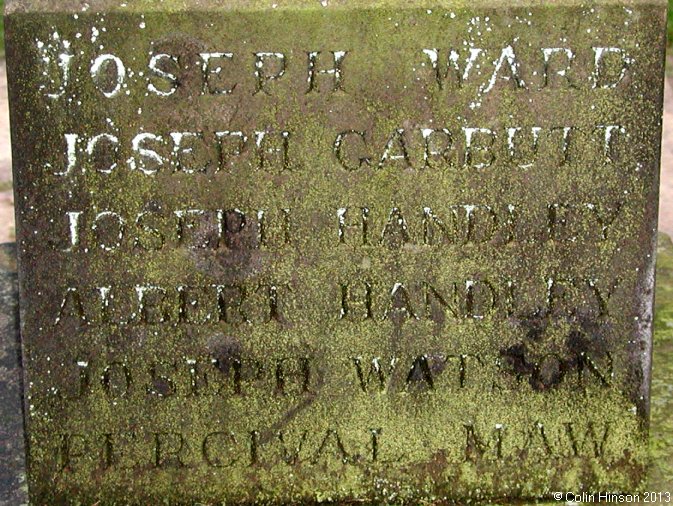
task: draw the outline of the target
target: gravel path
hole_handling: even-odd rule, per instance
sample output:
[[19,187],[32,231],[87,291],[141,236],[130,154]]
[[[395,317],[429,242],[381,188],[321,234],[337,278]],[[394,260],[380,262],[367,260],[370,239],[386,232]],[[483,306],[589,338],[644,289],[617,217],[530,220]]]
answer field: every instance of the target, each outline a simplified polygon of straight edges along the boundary
[[673,80],[669,76],[666,80],[664,106],[664,120],[662,144],[661,176],[660,189],[659,222],[659,230],[664,232],[670,236],[673,236]]
[[11,173],[11,151],[9,121],[9,113],[7,95],[6,72],[4,61],[0,62],[0,243],[10,241],[14,239],[14,224],[13,195],[11,187],[12,174]]

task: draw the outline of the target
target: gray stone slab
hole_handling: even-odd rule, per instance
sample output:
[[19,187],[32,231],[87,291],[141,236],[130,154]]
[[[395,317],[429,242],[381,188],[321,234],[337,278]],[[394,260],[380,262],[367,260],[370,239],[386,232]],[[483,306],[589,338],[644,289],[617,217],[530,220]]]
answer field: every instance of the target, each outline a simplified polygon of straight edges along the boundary
[[[668,491],[673,490],[673,426],[669,417],[673,404],[673,335],[671,330],[673,309],[671,282],[673,275],[673,246],[669,237],[660,234],[657,267],[657,329],[658,339],[654,342],[653,358],[654,362],[652,399],[653,415],[650,433],[650,449],[651,465],[648,470],[647,487],[651,494],[661,494],[662,501],[666,499]],[[19,414],[21,410],[20,397],[17,392],[18,359],[12,359],[12,364],[7,370],[13,369],[9,389],[14,389],[9,396],[11,401],[0,404],[0,418],[12,421],[2,427],[13,426],[12,435],[7,437],[8,442],[4,449],[10,448],[9,453],[3,453],[3,462],[16,462],[15,466],[5,468],[0,503],[7,506],[27,503],[27,491],[25,485],[25,468],[21,454],[24,437]],[[14,297],[9,304],[3,305],[3,309],[8,309],[9,318],[16,318],[16,309],[18,305],[18,292],[15,279],[16,265],[15,260],[7,263],[3,259],[3,265],[9,265],[10,283],[14,283]],[[13,327],[14,337],[4,337],[2,346],[11,349],[11,353],[16,352],[18,339],[18,327]],[[3,245],[9,254],[15,255],[15,245]],[[639,504],[645,504],[643,495]],[[11,330],[3,336],[12,335]],[[2,257],[11,260],[12,256]]]
[[643,484],[646,470],[664,40],[666,2],[448,2],[286,2],[236,1],[96,2],[16,0],[9,4],[6,28],[16,193],[31,496],[36,503],[220,503],[266,501],[477,501],[549,497],[553,491],[632,491]]
[[16,250],[14,244],[1,244],[0,250],[0,457],[0,506],[14,506],[27,503],[27,486],[25,470],[25,457],[22,396],[22,372],[20,360],[21,355],[19,333],[18,302],[18,286],[16,262]]

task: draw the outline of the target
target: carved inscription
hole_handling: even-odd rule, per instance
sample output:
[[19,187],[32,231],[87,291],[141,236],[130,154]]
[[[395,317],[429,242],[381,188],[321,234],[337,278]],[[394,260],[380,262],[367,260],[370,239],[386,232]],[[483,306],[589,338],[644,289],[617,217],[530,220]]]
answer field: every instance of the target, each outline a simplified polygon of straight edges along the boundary
[[[420,170],[461,169],[483,170],[504,165],[511,168],[527,169],[543,162],[564,165],[594,159],[601,163],[613,163],[622,157],[629,144],[629,134],[623,126],[612,124],[598,124],[591,128],[572,126],[541,127],[535,126],[513,126],[502,129],[481,127],[441,128],[421,128],[409,131],[401,127],[383,135],[384,141],[373,146],[372,136],[381,137],[383,133],[349,130],[336,133],[332,148],[334,161],[340,168],[350,172],[367,169],[381,170],[391,167]],[[293,163],[292,153],[296,149],[292,132],[260,130],[246,131],[222,130],[213,132],[193,131],[171,132],[144,132],[122,136],[117,132],[102,132],[91,136],[75,133],[65,133],[62,142],[64,154],[63,160],[46,166],[55,176],[70,177],[89,171],[103,175],[124,170],[136,171],[146,177],[165,172],[196,175],[205,174],[229,173],[242,170],[262,170],[273,173],[303,169]]]
[[[59,434],[59,446],[54,449],[56,469],[60,472],[71,472],[86,466],[105,470],[118,467],[130,469],[142,465],[158,468],[190,468],[204,465],[215,470],[225,470],[233,468],[248,468],[273,464],[308,467],[322,465],[328,460],[344,466],[356,466],[369,462],[387,466],[402,463],[405,457],[387,446],[387,432],[380,428],[360,429],[356,438],[331,428],[317,434],[304,431],[270,433],[265,430],[232,431],[220,430],[199,436],[168,432],[114,434],[102,433],[91,435],[71,433]],[[487,429],[467,421],[455,427],[462,435],[462,448],[446,448],[455,465],[512,459],[530,453],[540,457],[560,456],[601,458],[613,438],[610,421],[601,424],[566,422],[559,431],[549,431],[542,422],[534,422],[525,427],[510,427],[499,422]],[[516,440],[523,440],[524,444],[515,444]]]
[[605,202],[568,203],[562,202],[525,207],[519,204],[445,204],[415,208],[394,207],[383,209],[360,206],[349,206],[330,211],[317,210],[308,214],[291,208],[263,209],[245,209],[234,205],[227,209],[176,209],[146,210],[130,214],[109,209],[104,211],[68,211],[57,221],[53,221],[53,237],[50,241],[54,248],[67,253],[85,253],[131,251],[143,252],[185,247],[189,249],[238,250],[280,249],[294,245],[298,231],[312,222],[312,229],[329,235],[334,246],[399,249],[407,245],[444,248],[466,245],[500,246],[512,243],[576,242],[579,235],[584,241],[601,242],[608,240],[623,206],[623,200],[612,204]]
[[[490,279],[462,279],[445,283],[431,281],[395,282],[385,286],[367,279],[351,280],[332,286],[332,319],[344,322],[367,321],[433,321],[437,323],[516,317],[522,319],[534,313],[549,318],[583,317],[604,320],[612,315],[611,298],[624,289],[621,278],[571,277],[559,276],[525,281],[510,278]],[[284,282],[261,282],[257,283],[164,286],[148,284],[83,287],[71,286],[64,289],[61,300],[51,302],[55,316],[54,327],[69,320],[91,325],[227,324],[232,326],[300,322],[303,314],[289,311],[291,296],[309,291],[306,287]]]
[[[519,494],[543,495],[581,477],[583,485],[629,489],[641,463],[640,445],[648,409],[651,266],[657,157],[655,91],[645,82],[658,60],[640,24],[650,23],[649,6],[513,6],[507,9],[332,6],[325,1],[309,8],[277,5],[250,13],[244,4],[231,11],[206,5],[176,13],[163,7],[115,6],[109,16],[87,7],[61,21],[58,14],[16,35],[28,57],[11,91],[21,105],[16,138],[32,148],[17,161],[18,243],[22,254],[27,415],[36,489],[54,487],[69,500],[101,501],[84,479],[107,492],[120,484],[142,502],[166,499],[145,483],[172,483],[176,500],[191,502],[322,501],[421,502],[420,489],[429,501],[484,501]],[[519,476],[547,469],[523,492]]]
[[[611,353],[589,344],[593,337],[574,331],[567,336],[565,353],[536,353],[522,345],[504,348],[496,355],[433,351],[416,356],[403,356],[347,357],[336,361],[340,375],[348,381],[352,395],[406,395],[446,391],[479,390],[499,393],[518,390],[528,383],[534,392],[560,388],[585,389],[589,387],[608,388],[622,372],[615,370]],[[68,382],[55,393],[62,401],[98,397],[111,401],[129,397],[161,399],[202,397],[209,398],[251,397],[261,392],[266,396],[293,399],[298,397],[313,398],[324,380],[324,371],[314,353],[301,356],[261,359],[245,355],[237,349],[227,354],[219,350],[206,357],[156,362],[141,366],[119,361],[104,363],[95,358],[82,358],[55,368]],[[482,383],[484,378],[489,378],[487,389]]]

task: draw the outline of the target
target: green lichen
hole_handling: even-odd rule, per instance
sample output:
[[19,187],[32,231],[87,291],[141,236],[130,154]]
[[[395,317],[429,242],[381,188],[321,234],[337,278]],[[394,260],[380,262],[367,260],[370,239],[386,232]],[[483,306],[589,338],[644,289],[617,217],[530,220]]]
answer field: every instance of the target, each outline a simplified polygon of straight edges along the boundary
[[[657,110],[662,91],[650,77],[660,73],[660,49],[651,44],[651,25],[663,26],[661,9],[641,6],[633,22],[621,5],[590,10],[552,5],[496,10],[458,5],[398,11],[385,2],[354,10],[311,8],[260,12],[176,13],[182,2],[165,2],[146,14],[23,14],[21,8],[43,5],[16,1],[7,20],[17,144],[35,147],[17,162],[24,306],[41,308],[23,321],[30,411],[31,492],[42,502],[77,504],[270,502],[367,500],[380,503],[457,502],[548,496],[553,490],[634,490],[643,482],[647,462],[646,405],[640,397],[640,348],[625,344],[624,335],[638,335],[638,303],[647,307],[655,185]],[[294,292],[280,294],[280,322],[184,324],[173,304],[167,323],[141,325],[138,313],[126,325],[96,320],[97,287],[112,286],[118,302],[134,296],[135,285],[157,285],[176,295],[177,285],[206,286],[239,283],[264,302],[260,286],[292,287]],[[184,174],[167,165],[153,177],[127,168],[131,138],[142,130],[163,135],[188,129],[208,133],[226,130],[292,132],[290,168],[242,163],[220,173]],[[154,252],[133,247],[136,215],[151,208],[167,213],[194,208],[211,210],[240,208],[255,220],[257,210],[292,209],[292,243],[283,247],[211,250],[173,244]],[[203,51],[233,51],[236,57],[230,78],[240,86],[232,96],[201,96],[200,66],[186,63],[174,98],[150,97],[145,79],[130,80],[129,93],[106,101],[90,82],[90,59],[108,50],[120,55],[136,76],[146,71],[152,47],[168,48],[187,60]],[[471,42],[490,49],[490,59],[516,37],[529,38],[520,45],[521,59],[530,60],[528,91],[501,80],[488,97],[473,84],[439,90],[423,48],[461,49]],[[447,219],[451,204],[517,205],[523,216],[512,240],[425,245],[421,223],[426,205]],[[397,284],[433,283],[445,294],[474,280],[490,280],[499,287],[499,309],[481,319],[444,312],[440,319],[427,317],[418,286],[414,295],[415,315],[404,314],[389,295]],[[424,168],[420,128],[490,127],[499,132],[498,164],[480,168],[444,163]],[[541,156],[533,167],[511,167],[502,137],[510,126],[551,128],[571,124],[586,132],[581,150],[565,165]],[[100,174],[90,164],[59,180],[44,163],[63,164],[63,134],[74,131],[88,137],[110,130],[122,139],[120,163],[112,174]],[[73,94],[46,107],[34,40],[53,40],[53,32],[72,42],[77,67]],[[548,279],[566,275],[593,282],[603,291],[618,278],[620,290],[611,297],[609,316],[584,299],[584,313],[544,313]],[[591,90],[592,45],[605,40],[639,50],[630,91]],[[577,90],[539,90],[540,50],[571,31],[578,51]],[[327,92],[331,76],[321,76],[321,93],[306,94],[306,51],[348,50],[343,91]],[[334,159],[333,146],[338,131],[365,130],[371,166],[348,172]],[[119,251],[104,251],[92,241],[91,216],[110,209],[126,217],[127,235]],[[342,284],[366,281],[375,286],[374,319],[340,319]],[[591,138],[593,128],[622,118],[635,147],[610,163]],[[288,58],[285,77],[269,84],[271,95],[255,94],[254,51],[282,51]],[[63,234],[65,212],[81,210],[89,249],[66,254],[42,236]],[[367,372],[372,358],[399,362],[384,392],[362,392],[354,364],[360,356]],[[549,238],[547,205],[567,202],[585,211],[574,223],[576,240]],[[315,365],[304,392],[288,379],[289,392],[279,393],[278,360],[309,357]],[[337,209],[369,207],[370,243],[361,245],[352,228],[339,243]],[[381,160],[387,141],[401,128],[417,138],[409,148],[412,168],[401,160]],[[123,363],[134,375],[126,395],[106,394],[105,365]],[[383,230],[395,206],[410,224],[407,244],[386,244]],[[548,351],[570,368],[562,382],[535,382]],[[237,393],[225,364],[244,360],[262,363],[261,377],[245,376]],[[222,393],[192,393],[190,367],[204,367]],[[580,346],[604,368],[609,349],[615,374],[606,380],[580,364]],[[602,231],[587,208],[620,205],[618,222]],[[165,467],[154,438],[176,446],[176,433],[185,437],[181,457]],[[207,436],[219,431],[218,458],[239,460],[229,467],[207,466]],[[76,307],[61,308],[66,286],[79,286],[87,325]],[[92,372],[82,398],[73,398],[72,387],[84,381],[72,372],[79,360]],[[523,281],[514,312],[507,313],[506,277]],[[507,367],[507,352],[524,347],[523,363]],[[483,363],[473,371],[459,361],[478,354]],[[116,454],[116,439],[131,434],[137,438],[120,445],[128,454]],[[33,65],[20,63],[18,51],[30,48]],[[436,367],[432,389],[424,370],[429,360]],[[287,464],[287,452],[301,446],[299,462]],[[446,31],[453,12],[462,31]],[[597,442],[583,441],[590,420]],[[292,361],[292,382],[301,369]],[[372,429],[378,436],[375,463]],[[63,470],[63,452],[73,457]],[[490,27],[474,28],[477,17]],[[398,228],[394,240],[406,242]]]
[[670,237],[660,233],[657,254],[657,277],[656,312],[654,342],[651,399],[652,412],[651,417],[650,444],[652,463],[648,485],[650,489],[666,491],[671,489],[673,471],[671,455],[673,451],[673,426],[670,415],[673,405],[673,392],[671,388],[671,378],[673,374],[673,335],[671,331],[673,319],[671,309],[673,302],[671,298],[672,288],[671,283],[673,268],[673,248]]

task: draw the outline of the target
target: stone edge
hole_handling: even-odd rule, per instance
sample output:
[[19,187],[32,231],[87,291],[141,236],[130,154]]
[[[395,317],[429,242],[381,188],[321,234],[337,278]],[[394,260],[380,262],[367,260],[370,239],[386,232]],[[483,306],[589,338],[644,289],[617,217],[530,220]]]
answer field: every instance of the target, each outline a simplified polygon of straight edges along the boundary
[[[469,10],[479,8],[553,7],[578,6],[586,5],[580,0],[416,0],[412,1],[398,0],[287,0],[281,3],[274,0],[91,0],[87,3],[83,0],[6,0],[5,5],[5,16],[23,13],[98,13],[102,12],[121,13],[172,12],[223,10],[227,11],[248,10],[288,11],[302,9],[331,11],[336,10],[389,8],[396,8],[405,10],[434,8],[441,9]],[[621,5],[625,7],[652,6],[667,8],[667,0],[593,0],[590,5]]]
[[23,397],[23,378],[21,362],[21,346],[19,334],[18,291],[16,248],[14,243],[0,244],[0,398],[2,402],[0,406],[0,460],[3,464],[0,468],[0,506],[15,506],[28,504],[28,496],[26,472]]

